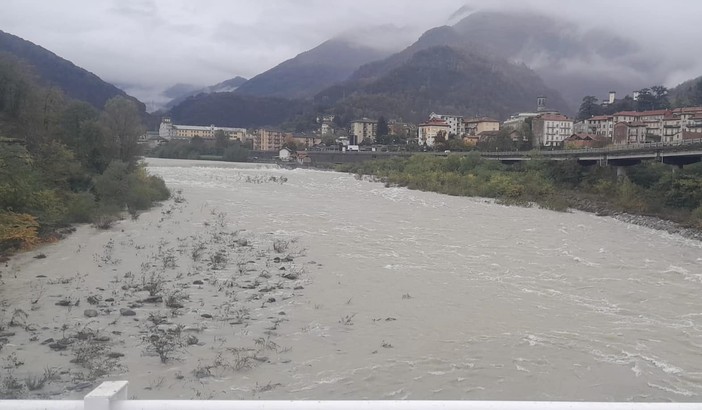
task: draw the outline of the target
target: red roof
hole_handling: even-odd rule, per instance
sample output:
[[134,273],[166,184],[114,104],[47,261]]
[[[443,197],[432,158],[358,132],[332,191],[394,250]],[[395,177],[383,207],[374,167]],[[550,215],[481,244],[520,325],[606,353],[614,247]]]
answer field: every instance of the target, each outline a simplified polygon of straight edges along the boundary
[[692,112],[693,113],[698,112],[702,112],[702,107],[685,107],[681,108],[677,108],[672,111],[675,113],[688,113]]
[[599,116],[594,116],[589,119],[591,121],[602,121],[611,120],[614,118],[610,115],[603,115]]
[[441,126],[450,127],[450,125],[445,121],[439,118],[430,118],[429,120],[424,123],[419,124],[419,126]]
[[565,121],[569,120],[565,115],[559,114],[542,114],[535,118],[540,119],[552,121]]
[[702,132],[695,132],[683,131],[682,134],[682,140],[698,139],[702,139]]
[[603,140],[607,139],[606,137],[599,135],[588,133],[574,133],[569,137],[565,139],[569,141],[584,140]]
[[661,110],[639,111],[626,111],[618,112],[613,115],[618,116],[631,116],[638,117],[645,116],[666,115],[672,111],[665,109]]

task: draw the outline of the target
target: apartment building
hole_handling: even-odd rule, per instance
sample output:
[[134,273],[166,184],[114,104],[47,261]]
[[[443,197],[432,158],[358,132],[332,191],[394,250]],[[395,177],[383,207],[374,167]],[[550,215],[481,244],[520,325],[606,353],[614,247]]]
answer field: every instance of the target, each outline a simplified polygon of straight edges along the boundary
[[563,140],[569,137],[573,134],[573,120],[561,114],[555,114],[550,113],[539,115],[532,120],[532,130],[534,137],[534,146],[553,147],[557,147],[561,145]]
[[377,121],[374,121],[367,118],[362,118],[362,119],[351,121],[351,135],[354,140],[352,145],[356,145],[361,143],[365,140],[370,140],[372,143],[375,139],[377,134]]
[[423,123],[419,124],[418,129],[418,144],[421,146],[425,145],[432,148],[435,144],[435,140],[438,134],[442,132],[447,139],[450,131],[451,127],[446,121],[438,117],[434,117]]
[[440,119],[446,122],[450,126],[449,133],[457,136],[461,136],[464,132],[464,117],[460,116],[439,114],[432,112],[430,115],[430,119]]
[[287,139],[291,139],[293,137],[291,133],[288,133],[278,130],[262,128],[258,130],[257,134],[253,137],[253,149],[261,151],[279,151]]

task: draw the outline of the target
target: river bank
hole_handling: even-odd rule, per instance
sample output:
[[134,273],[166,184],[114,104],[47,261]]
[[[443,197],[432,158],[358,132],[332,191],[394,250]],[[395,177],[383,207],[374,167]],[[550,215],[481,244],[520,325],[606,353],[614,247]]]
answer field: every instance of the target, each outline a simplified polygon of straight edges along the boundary
[[[137,398],[153,398],[156,391],[168,390],[173,398],[213,397],[221,382],[261,366],[274,366],[289,362],[289,348],[278,334],[286,327],[287,315],[303,293],[308,279],[307,270],[316,268],[315,262],[306,260],[302,249],[293,236],[241,230],[228,210],[216,208],[206,201],[178,192],[171,199],[133,219],[117,221],[108,229],[100,230],[83,224],[64,240],[15,255],[0,268],[0,398],[79,398],[105,379],[130,380],[130,392]],[[235,397],[248,398],[277,387],[271,380],[253,379],[239,384]],[[283,183],[268,176],[251,179],[252,184]]]
[[671,173],[669,168],[657,163],[648,163],[630,167],[628,177],[622,179],[609,167],[583,167],[574,162],[551,162],[545,161],[507,166],[475,156],[438,158],[414,156],[408,159],[395,159],[337,166],[338,171],[353,173],[359,176],[370,175],[389,186],[395,186],[459,196],[492,198],[505,205],[536,206],[562,212],[572,209],[613,217],[622,221],[665,231],[693,239],[702,240],[702,167],[689,166],[683,171]]

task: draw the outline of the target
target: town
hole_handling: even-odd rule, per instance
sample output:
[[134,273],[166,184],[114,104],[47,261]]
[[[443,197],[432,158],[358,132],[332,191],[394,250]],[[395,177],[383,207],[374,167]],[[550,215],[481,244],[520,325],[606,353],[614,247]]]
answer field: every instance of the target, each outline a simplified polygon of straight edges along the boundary
[[[486,117],[468,118],[464,116],[432,113],[420,125],[393,120],[363,118],[351,121],[348,128],[338,126],[333,115],[321,115],[317,117],[318,129],[310,133],[295,133],[267,127],[254,129],[174,124],[168,116],[163,118],[158,132],[148,132],[141,140],[154,145],[170,141],[214,140],[218,134],[230,141],[237,141],[255,151],[279,152],[279,159],[286,161],[299,152],[318,150],[336,150],[345,152],[364,151],[427,151],[506,150],[602,148],[611,145],[624,145],[657,142],[669,143],[702,138],[702,106],[640,111],[621,111],[608,115],[594,115],[589,118],[577,120],[546,106],[546,97],[538,96],[535,111],[517,113],[502,122],[494,118]],[[616,93],[612,91],[602,105],[606,106],[616,103]]]

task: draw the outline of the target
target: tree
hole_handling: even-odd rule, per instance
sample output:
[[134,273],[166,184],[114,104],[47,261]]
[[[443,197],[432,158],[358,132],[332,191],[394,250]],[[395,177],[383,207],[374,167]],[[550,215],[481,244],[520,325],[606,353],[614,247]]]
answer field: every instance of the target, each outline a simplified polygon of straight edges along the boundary
[[655,106],[655,98],[651,92],[650,88],[644,88],[637,91],[638,95],[636,98],[636,110],[639,111],[653,110]]
[[389,133],[389,128],[386,119],[382,116],[380,116],[378,120],[377,127],[377,136],[380,137],[384,137],[388,135]]
[[598,103],[598,99],[593,96],[585,96],[583,99],[578,112],[577,119],[580,120],[584,120],[592,117],[593,116],[600,115],[602,112],[601,106]]
[[136,164],[137,155],[139,151],[138,144],[138,137],[144,133],[144,129],[142,125],[141,119],[137,105],[132,101],[124,97],[118,96],[111,99],[106,103],[105,108],[101,117],[101,122],[104,126],[108,135],[115,144],[118,150],[117,158],[132,167]]
[[222,130],[218,130],[214,132],[215,140],[215,147],[217,154],[222,155],[228,145],[230,140],[228,135]]
[[698,105],[698,106],[702,105],[702,78],[700,78],[692,88],[692,92],[690,98],[690,102],[694,105]]
[[435,144],[434,145],[435,150],[437,150],[442,151],[446,149],[447,136],[447,132],[443,130],[439,131],[438,131],[434,139]]
[[654,100],[655,109],[665,109],[670,108],[670,103],[668,99],[668,90],[666,87],[659,85],[655,86],[651,86],[651,90]]

